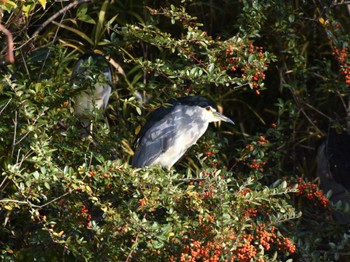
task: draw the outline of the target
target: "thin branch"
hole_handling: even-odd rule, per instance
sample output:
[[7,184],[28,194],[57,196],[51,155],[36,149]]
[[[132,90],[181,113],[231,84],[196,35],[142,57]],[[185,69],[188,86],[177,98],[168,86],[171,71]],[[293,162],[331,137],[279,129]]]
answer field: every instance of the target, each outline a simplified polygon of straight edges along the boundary
[[11,97],[8,101],[3,107],[0,112],[0,116],[2,114],[5,109],[9,104],[12,100],[12,99]]
[[13,121],[14,127],[13,141],[12,143],[11,158],[13,157],[14,152],[16,144],[17,126],[17,111],[15,111],[15,117]]
[[[19,139],[15,141],[15,145],[16,145],[22,142],[32,131],[30,130]],[[48,108],[46,107],[42,110],[45,110],[40,114],[38,115],[36,119],[34,119],[34,121],[32,123],[33,127],[35,125],[41,116],[45,115],[45,113],[44,113]],[[30,122],[28,121],[29,123],[27,124],[30,124]],[[37,126],[39,127],[43,126],[41,125],[42,126]]]
[[350,5],[350,1],[344,1],[340,2],[333,3],[328,7],[330,8],[342,5]]
[[[325,10],[339,6],[344,5],[346,5],[347,10],[350,17],[350,1],[342,1],[340,2],[335,2],[329,5],[330,6],[326,5],[328,6],[323,6],[323,10]],[[321,15],[321,17],[323,13],[324,13],[322,10]]]
[[[11,203],[9,202],[15,203],[21,205],[26,205],[30,204],[26,201],[22,201],[10,199],[0,199],[0,203]],[[35,206],[34,204],[33,206]]]
[[15,203],[21,205],[28,205],[32,207],[40,209],[62,198],[69,194],[71,194],[74,190],[73,188],[73,190],[62,195],[53,199],[42,205],[36,205],[32,203],[28,200],[27,201],[23,201],[11,199],[0,199],[0,203]]
[[21,48],[29,42],[38,36],[41,31],[49,24],[54,21],[57,17],[68,11],[69,9],[74,8],[78,5],[83,3],[92,2],[95,0],[76,0],[71,3],[63,8],[43,23],[33,34],[27,41],[20,46],[21,47],[16,48],[16,50]]
[[298,108],[299,108],[299,112],[300,112],[304,115],[307,120],[315,129],[318,133],[323,134],[323,133],[312,120],[308,115],[304,109],[303,105],[304,105],[307,103],[303,103],[298,97],[295,93],[294,90],[292,93],[294,100],[295,101]]
[[203,181],[208,179],[206,178],[184,178],[182,179],[178,179],[174,181],[179,182],[188,182],[199,181]]
[[303,107],[301,106],[299,109],[308,121],[315,129],[316,130],[321,134],[323,134],[323,133],[312,120],[305,111]]
[[316,112],[322,116],[326,118],[330,121],[334,120],[333,119],[322,112],[313,106],[307,103],[305,103],[305,105]]
[[[131,249],[125,261],[125,262],[129,262],[132,258],[132,254],[136,248],[136,247],[133,248],[132,246]],[[134,243],[137,243],[138,242],[138,238],[140,233],[140,231],[138,232],[137,233]]]
[[5,60],[6,62],[11,64],[14,63],[14,52],[13,54],[14,49],[13,38],[12,33],[1,24],[0,25],[0,31],[4,33],[6,35],[7,41],[7,53],[5,57]]
[[0,185],[0,189],[1,189],[8,178],[8,176],[6,176],[3,180]]
[[31,39],[36,37],[47,25],[53,21],[59,16],[64,13],[68,11],[69,9],[74,8],[78,5],[82,3],[90,2],[94,0],[78,0],[71,3],[63,8],[58,12],[41,25],[33,34],[31,38]]
[[72,191],[67,192],[62,195],[51,200],[44,204],[39,206],[36,205],[34,206],[40,209],[60,199],[70,194],[76,190],[74,189],[70,190]]

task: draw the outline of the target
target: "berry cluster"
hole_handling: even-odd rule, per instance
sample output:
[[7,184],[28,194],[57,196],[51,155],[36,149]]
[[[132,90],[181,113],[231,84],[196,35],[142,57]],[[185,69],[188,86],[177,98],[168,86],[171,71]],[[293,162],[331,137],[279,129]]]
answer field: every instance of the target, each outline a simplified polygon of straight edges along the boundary
[[[261,262],[266,261],[261,252],[263,248],[266,254],[274,245],[274,250],[278,250],[292,254],[296,252],[296,247],[293,243],[292,240],[277,233],[274,226],[269,227],[267,224],[257,225],[254,231],[249,231],[248,229],[242,232],[236,232],[236,230],[232,228],[227,228],[226,232],[227,233],[219,237],[214,237],[207,241],[199,241],[193,238],[189,239],[187,244],[183,247],[180,257],[180,261],[226,261],[235,262],[233,261],[247,262],[253,259]],[[175,261],[174,256],[169,261]]]
[[89,212],[89,211],[85,205],[83,205],[80,210],[80,211],[76,213],[76,216],[80,218],[80,219],[77,223],[81,225],[85,226],[89,228],[91,227],[91,222],[92,216]]
[[313,200],[313,205],[316,206],[321,206],[326,207],[329,202],[329,198],[325,197],[322,191],[317,188],[319,187],[315,184],[310,182],[304,182],[302,178],[298,178],[298,188],[297,195],[306,196],[307,199],[312,200]]
[[320,21],[325,28],[326,31],[330,41],[333,51],[332,53],[337,60],[340,66],[340,70],[342,75],[344,75],[345,79],[346,86],[350,86],[350,61],[349,50],[347,46],[348,43],[343,44],[343,42],[339,40],[344,34],[343,30],[341,30],[341,26],[339,22],[332,20],[328,20],[324,21],[324,19],[320,19]]
[[269,144],[269,141],[263,136],[259,136],[258,140],[246,145],[244,150],[242,153],[241,161],[247,165],[251,170],[256,170],[260,172],[264,172],[264,167],[267,163],[265,153],[264,154],[260,153],[265,151],[265,146]]
[[[254,88],[257,94],[260,94],[259,88],[263,87],[263,82],[265,79],[265,74],[264,72],[267,68],[266,64],[268,60],[264,52],[262,47],[255,46],[251,43],[244,43],[238,39],[231,39],[225,43],[227,48],[222,52],[218,51],[216,55],[221,71],[226,71],[227,74],[232,75],[236,77],[240,77],[253,88]],[[246,59],[242,59],[242,57],[249,57]]]

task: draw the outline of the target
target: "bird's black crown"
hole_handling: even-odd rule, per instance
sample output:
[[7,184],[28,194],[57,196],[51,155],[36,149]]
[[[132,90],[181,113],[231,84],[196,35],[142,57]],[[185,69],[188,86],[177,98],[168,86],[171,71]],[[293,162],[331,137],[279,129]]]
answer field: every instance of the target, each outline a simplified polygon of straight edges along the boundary
[[215,109],[217,110],[217,105],[211,100],[207,98],[199,96],[185,96],[187,97],[182,97],[175,99],[171,99],[167,102],[170,104],[175,105],[181,104],[183,105],[194,106],[199,106],[204,108],[210,106]]

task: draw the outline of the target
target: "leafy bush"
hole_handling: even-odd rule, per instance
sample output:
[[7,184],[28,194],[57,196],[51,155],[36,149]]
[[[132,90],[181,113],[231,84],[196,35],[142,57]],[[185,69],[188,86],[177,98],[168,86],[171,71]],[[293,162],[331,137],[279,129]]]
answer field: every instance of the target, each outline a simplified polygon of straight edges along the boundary
[[[209,1],[174,1],[170,4],[151,0],[141,4],[137,1],[79,1],[75,4],[53,1],[8,1],[1,6],[4,11],[2,21],[14,35],[16,43],[16,63],[1,71],[0,93],[0,154],[1,176],[0,182],[1,260],[8,261],[112,260],[119,261],[343,261],[349,257],[349,236],[345,226],[332,219],[332,212],[342,207],[330,203],[317,184],[313,151],[316,139],[327,133],[329,126],[344,130],[346,111],[344,98],[349,84],[348,23],[343,12],[344,3],[330,5],[326,2],[310,3],[267,1],[223,1],[213,3]],[[151,111],[172,97],[197,94],[211,98],[238,124],[234,128],[224,124],[213,126],[170,172],[157,167],[134,169],[128,164],[133,153],[132,146],[135,135]],[[113,67],[115,89],[104,119],[95,119],[93,137],[81,140],[72,107],[77,90],[71,87],[71,70],[80,53],[94,51],[108,56]],[[52,23],[39,27],[51,18]]]

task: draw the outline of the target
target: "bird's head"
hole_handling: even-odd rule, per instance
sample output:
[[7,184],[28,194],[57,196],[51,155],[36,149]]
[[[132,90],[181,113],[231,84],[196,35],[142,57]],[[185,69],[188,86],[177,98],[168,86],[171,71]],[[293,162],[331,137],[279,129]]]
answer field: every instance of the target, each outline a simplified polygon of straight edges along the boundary
[[206,111],[205,116],[206,114],[206,120],[207,118],[209,122],[216,122],[223,121],[234,125],[235,123],[229,118],[218,112],[216,108],[214,108],[211,106],[207,106],[204,108]]
[[216,122],[223,121],[234,125],[235,123],[229,118],[225,116],[219,112],[218,111],[217,105],[212,101],[211,100],[204,97],[198,96],[185,96],[187,97],[182,97],[177,99],[172,102],[176,105],[177,104],[199,107],[203,109],[203,114],[202,114],[205,120],[209,122]]
[[73,81],[81,84],[84,81],[96,83],[105,83],[112,84],[112,76],[111,69],[105,57],[99,54],[93,53],[87,53],[80,57],[74,68],[72,73],[72,77]]

